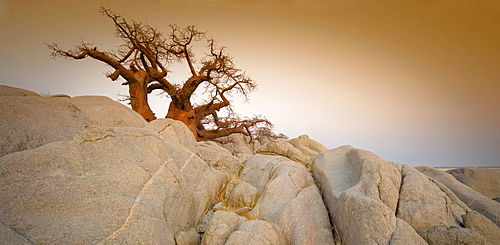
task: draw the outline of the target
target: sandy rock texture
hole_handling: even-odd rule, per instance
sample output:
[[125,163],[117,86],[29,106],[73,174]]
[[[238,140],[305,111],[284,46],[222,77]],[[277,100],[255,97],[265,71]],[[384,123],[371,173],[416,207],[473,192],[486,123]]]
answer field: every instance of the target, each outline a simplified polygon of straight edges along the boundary
[[466,185],[485,196],[491,198],[491,199],[500,198],[500,169],[494,169],[474,167],[468,167],[464,168],[459,168],[446,171],[459,181]]
[[241,179],[249,183],[258,189],[260,196],[255,207],[249,214],[249,216],[275,223],[282,227],[286,237],[290,244],[334,244],[333,236],[328,218],[328,214],[319,191],[311,175],[303,164],[296,162],[284,157],[264,155],[254,155],[246,161],[242,173]]
[[370,152],[358,149],[351,146],[343,146],[338,148],[321,153],[315,158],[313,165],[313,174],[320,187],[332,221],[339,236],[342,244],[445,244],[446,239],[454,239],[462,244],[480,244],[489,240],[471,227],[464,227],[464,219],[472,210],[445,185],[438,181],[432,179],[410,166],[385,160]]
[[1,113],[0,122],[0,156],[19,151],[36,148],[48,143],[72,139],[77,134],[86,130],[86,128],[92,125],[97,125],[117,127],[136,127],[141,128],[147,125],[147,122],[139,115],[125,106],[106,97],[100,96],[83,96],[71,98],[65,97],[42,97],[30,91],[4,86],[0,86],[0,109]]
[[292,139],[288,140],[282,139],[278,139],[272,140],[256,149],[256,153],[260,154],[269,155],[274,155],[283,156],[289,158],[294,161],[301,163],[309,167],[312,163],[314,158],[321,152],[328,150],[327,148],[316,141],[311,139],[306,135],[302,135],[297,138]]
[[165,141],[158,134],[144,129],[124,127],[120,128],[110,128],[94,126],[69,141],[57,142],[45,145],[36,149],[12,154],[0,158],[0,195],[3,197],[0,202],[0,220],[34,244],[69,244],[78,241],[85,244],[110,243],[131,243],[172,244],[176,233],[195,226],[204,213],[215,203],[216,194],[226,180],[224,174],[211,168],[201,159],[181,145]]
[[416,167],[388,161],[371,152],[345,145],[331,150],[305,135],[290,140],[261,138],[257,141],[239,133],[216,141],[198,142],[182,122],[169,119],[158,119],[148,123],[139,115],[124,105],[102,96],[83,96],[71,98],[65,95],[42,96],[30,91],[0,85],[0,244],[231,244],[273,245],[299,244],[498,244],[500,233],[499,223],[500,204],[492,199],[498,196],[498,173],[475,168],[457,169],[448,173],[429,167]]
[[497,202],[485,196],[462,183],[455,178],[450,174],[446,172],[435,169],[431,167],[421,166],[416,168],[427,176],[438,181],[450,189],[455,195],[472,209],[485,216],[495,223],[500,227],[500,203]]

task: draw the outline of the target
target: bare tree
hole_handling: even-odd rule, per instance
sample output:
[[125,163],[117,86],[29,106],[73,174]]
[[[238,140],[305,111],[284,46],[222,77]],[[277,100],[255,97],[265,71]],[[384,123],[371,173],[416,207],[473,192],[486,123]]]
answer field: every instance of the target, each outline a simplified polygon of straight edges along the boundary
[[[112,20],[114,24],[116,37],[120,38],[123,42],[116,50],[108,51],[100,51],[91,44],[82,42],[72,49],[68,50],[61,49],[57,44],[49,44],[48,48],[52,51],[52,58],[60,57],[78,60],[89,57],[107,64],[115,70],[106,76],[114,81],[121,77],[126,81],[122,84],[129,86],[129,96],[131,107],[148,121],[157,119],[148,104],[147,95],[156,90],[164,91],[170,99],[167,117],[181,121],[190,129],[198,140],[206,140],[220,137],[235,133],[251,134],[249,128],[260,124],[265,125],[271,125],[269,121],[262,117],[257,117],[250,119],[241,119],[237,117],[227,117],[219,118],[218,112],[225,107],[231,113],[231,104],[226,96],[242,95],[246,100],[249,93],[255,89],[257,84],[233,63],[233,58],[227,54],[225,47],[219,47],[213,38],[207,37],[205,32],[200,32],[194,25],[183,28],[170,24],[170,32],[166,35],[149,25],[126,19],[120,15],[113,13],[110,9],[101,7],[100,13]],[[186,65],[190,73],[188,78],[181,84],[173,83],[167,79],[171,65],[176,62],[180,62]],[[193,47],[196,42],[204,42],[206,50],[203,57],[197,62],[194,54]],[[193,94],[199,89],[204,89],[203,93],[206,97],[202,104],[195,106],[192,101]]]

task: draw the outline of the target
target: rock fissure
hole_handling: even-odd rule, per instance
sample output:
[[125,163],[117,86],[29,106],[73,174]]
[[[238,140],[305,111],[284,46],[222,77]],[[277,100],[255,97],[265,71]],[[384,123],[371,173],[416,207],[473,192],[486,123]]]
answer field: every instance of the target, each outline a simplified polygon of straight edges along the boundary
[[164,170],[167,165],[174,159],[170,158],[164,162],[145,184],[142,188],[134,202],[126,219],[122,226],[101,242],[98,244],[103,244],[111,240],[116,238],[118,236],[128,228],[136,212],[139,205],[144,197],[144,196],[149,189],[153,183]]
[[399,207],[400,209],[400,204],[402,196],[402,192],[404,184],[405,184],[405,180],[406,174],[402,173],[404,172],[402,171],[399,173],[401,174],[401,178],[400,185],[398,191],[398,199],[396,204],[395,213],[394,213],[396,217],[398,217]]
[[[230,137],[234,143],[196,142],[191,131],[181,122],[170,119],[158,119],[148,123],[138,114],[111,99],[97,96],[91,97],[52,99],[38,97],[34,99],[1,96],[4,87],[0,86],[0,121],[4,122],[0,139],[0,220],[0,241],[7,244],[91,244],[104,243],[151,244],[245,244],[249,242],[279,244],[374,244],[427,244],[442,244],[446,242],[477,244],[486,238],[494,244],[498,239],[498,203],[468,187],[445,172],[429,167],[417,168],[384,160],[373,153],[349,146],[328,150],[306,137],[288,140],[251,141],[244,135]],[[487,188],[488,193],[497,198],[496,189]],[[490,182],[497,181],[498,174],[486,178]],[[26,124],[26,118],[36,118],[36,123]],[[229,181],[234,188],[220,189]],[[476,169],[477,173],[486,174],[493,171]],[[74,104],[76,108],[66,107],[65,101]],[[484,179],[473,178],[475,185]],[[455,171],[457,175],[465,175],[470,173]]]

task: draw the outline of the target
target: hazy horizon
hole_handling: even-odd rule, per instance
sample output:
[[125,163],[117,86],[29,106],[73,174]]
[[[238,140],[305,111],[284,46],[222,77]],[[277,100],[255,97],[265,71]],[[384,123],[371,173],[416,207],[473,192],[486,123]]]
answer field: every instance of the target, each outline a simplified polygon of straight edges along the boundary
[[[115,12],[165,31],[170,23],[181,26],[194,25],[211,35],[232,54],[238,67],[245,70],[259,85],[258,90],[250,95],[249,104],[240,104],[237,100],[236,112],[245,115],[263,114],[276,125],[275,131],[287,134],[291,139],[304,133],[331,149],[346,144],[371,151],[388,160],[416,166],[500,166],[500,2],[493,0],[465,1],[407,1],[395,4],[388,1],[294,0],[250,1],[228,0],[154,0],[140,1],[128,0],[91,0],[87,1],[67,0],[0,0],[0,75],[0,84],[31,90],[40,93],[79,95],[102,95],[117,99],[117,94],[126,94],[128,89],[119,82],[112,82],[103,75],[112,69],[92,59],[77,61],[60,59],[52,60],[45,43],[56,43],[68,50],[83,40],[92,43],[101,50],[109,50],[121,43],[114,36],[114,28],[110,20],[98,14],[99,6],[109,7]],[[158,118],[165,116],[169,100],[152,95],[151,104]],[[180,81],[186,77],[174,72],[171,79]]]

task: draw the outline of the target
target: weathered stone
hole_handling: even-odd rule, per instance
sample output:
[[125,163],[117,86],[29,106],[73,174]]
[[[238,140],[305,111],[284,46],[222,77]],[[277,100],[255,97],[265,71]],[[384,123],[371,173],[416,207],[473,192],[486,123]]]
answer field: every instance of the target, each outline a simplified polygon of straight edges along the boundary
[[155,132],[156,132],[168,140],[182,145],[193,152],[196,152],[196,141],[193,133],[189,130],[185,124],[179,121],[168,118],[157,119],[149,122],[146,128]]
[[301,135],[301,136],[289,140],[288,142],[294,146],[296,148],[301,151],[304,156],[304,159],[308,167],[311,165],[315,157],[320,153],[329,149],[327,148],[318,142],[312,139],[311,139],[306,135]]
[[476,245],[487,244],[485,238],[476,232],[469,229],[458,227],[452,227],[438,226],[419,231],[419,234],[427,241],[429,245],[454,245],[458,244],[469,245]]
[[204,233],[207,229],[212,219],[215,212],[214,210],[209,210],[206,214],[202,216],[198,223],[195,227],[198,233]]
[[0,222],[0,240],[2,244],[15,245],[24,245],[33,244],[30,242],[24,237],[13,230],[8,226]]
[[202,240],[202,244],[211,245],[221,245],[225,244],[232,232],[236,231],[239,226],[242,222],[246,220],[245,218],[238,215],[233,212],[225,211],[216,211],[204,235]]
[[330,224],[328,220],[328,215],[319,191],[306,167],[302,164],[293,161],[287,158],[283,157],[264,155],[255,155],[247,160],[243,169],[241,179],[248,182],[259,190],[260,196],[257,204],[248,216],[269,221],[278,224],[283,230],[288,241],[292,244],[331,244],[334,242]]
[[468,167],[464,168],[459,168],[446,171],[458,180],[476,191],[490,198],[491,199],[495,198],[500,197],[500,169],[496,169],[473,167]]
[[228,136],[224,137],[217,138],[217,141],[221,143],[222,146],[230,151],[234,156],[238,156],[245,155],[245,156],[252,155],[254,154],[254,150],[258,148],[260,146],[259,142],[254,140],[252,141],[250,137],[243,134],[237,133],[236,134],[232,134]]
[[427,244],[427,242],[416,232],[414,230],[408,223],[401,219],[397,218],[396,221],[396,228],[394,232],[392,234],[389,245],[398,245],[419,244]]
[[438,181],[443,184],[447,187],[470,208],[482,214],[491,220],[491,221],[495,222],[497,226],[500,226],[500,203],[496,202],[493,200],[477,192],[471,188],[460,182],[450,174],[440,170],[435,169],[431,167],[421,166],[416,168],[424,174]]
[[302,135],[296,138],[290,140],[280,139],[276,139],[272,140],[256,149],[256,153],[260,154],[284,156],[289,158],[294,161],[299,162],[309,167],[318,153],[328,150],[328,149],[319,143],[311,139],[306,135]]
[[232,232],[225,244],[228,245],[238,245],[242,244],[255,245],[282,245],[289,244],[286,240],[282,230],[278,225],[262,220],[249,220],[241,223],[237,231]]
[[313,174],[320,187],[327,206],[330,212],[330,216],[343,244],[401,244],[402,233],[408,238],[407,242],[413,244],[426,244],[411,227],[402,220],[397,218],[395,214],[398,209],[399,193],[401,182],[400,164],[392,163],[384,160],[370,152],[360,150],[350,146],[343,146],[338,148],[320,153],[315,159],[312,168]]
[[234,178],[239,176],[242,168],[239,160],[235,157],[226,149],[222,147],[216,143],[211,141],[204,142],[196,142],[196,151],[201,158],[205,160],[208,164],[214,168],[219,170],[225,173],[228,179]]
[[197,232],[195,228],[192,227],[185,231],[180,231],[176,233],[174,238],[175,240],[175,244],[184,245],[194,245],[201,244],[201,237],[199,233]]
[[244,207],[248,207],[253,208],[258,200],[259,194],[258,189],[247,182],[240,179],[233,179],[227,184],[226,189],[226,199],[227,197],[226,205],[232,209],[235,209]]
[[457,198],[453,193],[443,186],[442,189],[434,182],[414,168],[404,164],[402,169],[403,181],[400,192],[399,207],[397,213],[397,217],[402,219],[409,223],[416,230],[429,228],[430,227],[441,226],[458,227],[463,223],[462,216],[470,209]]
[[83,132],[70,141],[51,143],[30,151],[24,151],[0,157],[0,221],[31,242],[37,244],[72,244],[76,243],[91,244],[101,243],[174,244],[174,234],[195,226],[205,211],[215,203],[216,196],[225,180],[225,176],[219,171],[212,169],[195,154],[180,145],[166,141],[154,132],[137,128],[114,128],[92,127],[87,131]]
[[23,150],[34,149],[42,145],[58,141],[69,140],[82,131],[91,124],[76,106],[66,101],[56,99],[44,98],[37,96],[27,96],[23,97],[17,96],[0,96],[0,156]]
[[134,127],[143,128],[148,124],[139,114],[122,104],[104,96],[77,96],[79,97],[67,98],[52,98],[55,100],[64,100],[74,105],[85,117],[91,124],[112,127]]
[[271,141],[266,144],[261,146],[257,150],[256,148],[256,153],[260,154],[269,155],[273,155],[284,156],[289,158],[294,161],[307,165],[306,158],[299,149],[295,148],[291,143],[284,139],[276,139]]
[[0,96],[22,96],[22,97],[26,96],[30,96],[41,97],[40,95],[36,93],[31,91],[13,87],[4,85],[0,85]]
[[493,222],[484,216],[477,212],[471,211],[464,215],[463,214],[464,227],[476,232],[480,234],[491,244],[495,244],[500,242],[500,228]]

